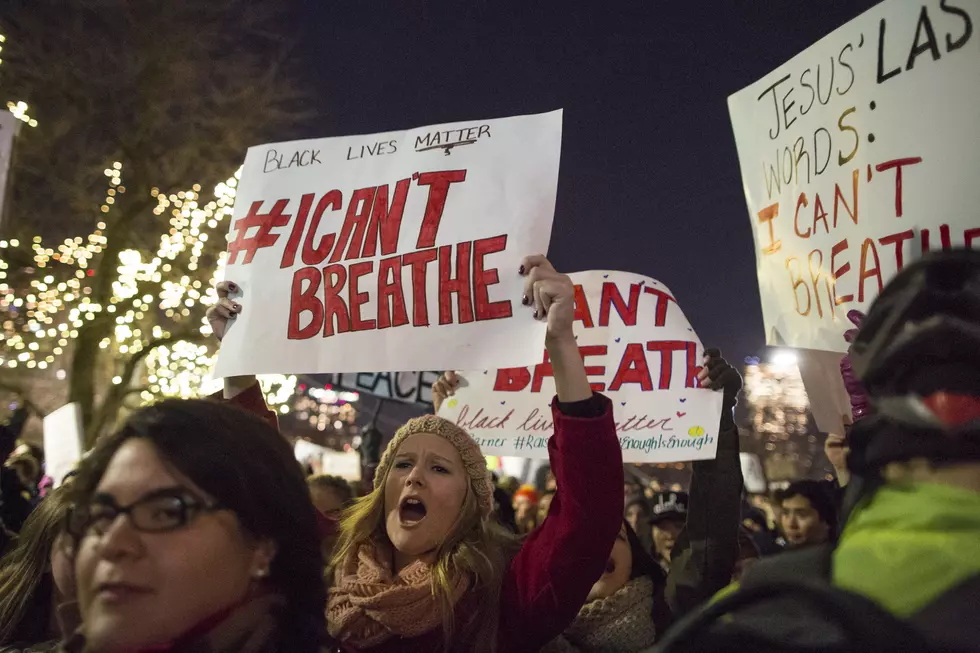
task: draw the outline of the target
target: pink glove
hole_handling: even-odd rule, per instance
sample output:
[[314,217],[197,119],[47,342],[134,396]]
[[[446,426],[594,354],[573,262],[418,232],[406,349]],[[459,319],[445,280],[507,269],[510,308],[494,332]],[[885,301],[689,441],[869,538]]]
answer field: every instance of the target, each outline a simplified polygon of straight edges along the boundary
[[[855,376],[851,365],[850,354],[843,356],[840,365],[841,373],[845,387],[850,397],[852,416],[853,420],[856,421],[867,415],[871,410],[868,398],[861,383]],[[858,328],[866,315],[856,310],[852,310],[847,313],[848,319]],[[844,337],[847,342],[852,343],[859,330],[855,328],[845,332]]]

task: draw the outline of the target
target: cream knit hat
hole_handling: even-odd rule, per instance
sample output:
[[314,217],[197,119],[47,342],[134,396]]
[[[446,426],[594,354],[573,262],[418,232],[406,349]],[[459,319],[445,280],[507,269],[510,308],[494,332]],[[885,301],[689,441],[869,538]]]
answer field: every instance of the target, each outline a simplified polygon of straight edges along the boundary
[[374,479],[374,489],[379,488],[394,457],[403,441],[413,434],[426,433],[436,435],[443,438],[452,444],[459,453],[470,480],[470,486],[476,495],[482,518],[486,518],[493,510],[493,486],[486,461],[477,443],[463,430],[448,420],[432,415],[426,415],[408,421],[397,431],[382,455]]

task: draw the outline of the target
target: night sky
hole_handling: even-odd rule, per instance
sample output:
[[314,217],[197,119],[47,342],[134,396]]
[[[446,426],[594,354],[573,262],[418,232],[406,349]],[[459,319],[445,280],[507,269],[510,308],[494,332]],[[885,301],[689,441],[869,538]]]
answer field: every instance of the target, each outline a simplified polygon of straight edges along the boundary
[[870,0],[760,0],[736,2],[597,2],[593,3],[354,1],[303,0],[295,18],[297,48],[320,122],[305,138],[378,132],[452,121],[475,120],[564,109],[562,161],[550,257],[558,270],[619,269],[652,276],[669,285],[706,346],[720,346],[731,361],[763,352],[765,343],[750,227],[725,98],[752,83],[839,26],[877,3]]

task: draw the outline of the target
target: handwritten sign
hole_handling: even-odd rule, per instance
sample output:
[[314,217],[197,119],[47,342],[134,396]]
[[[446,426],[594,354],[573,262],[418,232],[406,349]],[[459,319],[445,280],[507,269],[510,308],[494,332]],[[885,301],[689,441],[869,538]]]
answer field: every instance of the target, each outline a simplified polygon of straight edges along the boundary
[[248,150],[230,227],[226,278],[238,285],[244,310],[225,336],[215,371],[220,376],[260,373],[372,372],[529,364],[539,357],[545,327],[526,311],[517,311],[525,281],[517,272],[524,255],[547,251],[555,206],[561,139],[561,111],[548,114],[435,126],[376,135],[307,140],[254,147]]
[[980,68],[976,52],[980,46],[980,3],[976,0],[888,0],[848,23],[756,83],[728,98],[753,233],[768,344],[846,352],[842,334],[850,326],[845,313],[854,308],[865,311],[889,278],[924,252],[958,245],[972,247],[980,237],[980,187],[976,174],[980,167],[980,120]]
[[386,399],[391,399],[407,403],[414,403],[431,406],[433,402],[432,397],[432,387],[439,379],[441,373],[432,371],[404,372],[346,373],[330,375],[332,384],[349,390],[368,393]]
[[[612,401],[624,462],[667,462],[707,459],[715,457],[723,394],[699,388],[697,377],[703,357],[703,347],[669,290],[655,279],[625,272],[591,271],[570,275],[576,286],[575,332],[593,389],[607,395]],[[454,396],[443,403],[438,414],[466,429],[479,442],[484,454],[548,458],[547,439],[554,433],[550,403],[555,394],[553,371],[546,354],[533,368],[498,369],[492,372],[462,372],[464,382]]]

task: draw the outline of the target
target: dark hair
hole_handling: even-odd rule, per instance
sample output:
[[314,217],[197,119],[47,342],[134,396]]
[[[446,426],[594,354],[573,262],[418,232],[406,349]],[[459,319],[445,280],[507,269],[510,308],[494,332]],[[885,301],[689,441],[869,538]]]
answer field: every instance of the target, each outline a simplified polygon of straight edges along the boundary
[[268,537],[277,543],[277,552],[272,562],[269,583],[286,598],[286,606],[280,616],[278,650],[301,652],[316,652],[325,638],[325,615],[326,592],[322,579],[324,565],[318,536],[316,516],[302,472],[287,441],[265,421],[241,409],[206,400],[167,400],[133,413],[116,433],[101,441],[79,467],[79,473],[70,489],[73,502],[82,505],[89,501],[111,460],[122,445],[130,439],[139,438],[149,441],[164,460],[235,514],[246,532],[255,537]]
[[792,482],[785,490],[776,490],[775,497],[780,507],[784,501],[797,496],[806,498],[817,513],[820,520],[828,526],[832,540],[835,536],[838,522],[837,515],[838,509],[834,498],[829,487],[824,482],[803,479]]
[[68,505],[64,492],[60,489],[54,491],[42,501],[27,519],[14,548],[0,560],[0,646],[15,644],[36,644],[51,638],[52,634],[48,632],[54,587],[53,580],[48,569],[54,544],[63,527]]
[[307,483],[310,488],[326,489],[336,491],[339,495],[342,503],[346,504],[354,498],[353,490],[348,482],[343,478],[336,476],[324,474],[307,477]]

